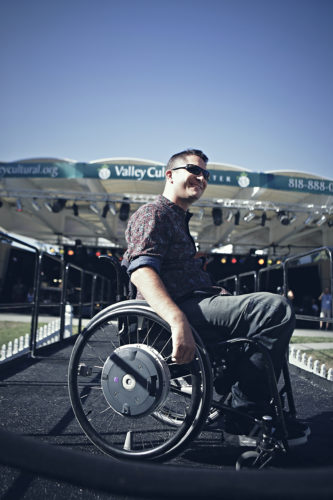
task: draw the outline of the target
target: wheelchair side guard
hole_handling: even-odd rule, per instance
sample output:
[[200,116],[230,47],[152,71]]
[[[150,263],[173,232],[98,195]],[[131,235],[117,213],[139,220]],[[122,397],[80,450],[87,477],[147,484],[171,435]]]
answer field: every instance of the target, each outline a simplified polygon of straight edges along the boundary
[[90,320],[82,331],[80,335],[84,335],[85,333],[89,331],[93,328],[107,320],[109,315],[114,312],[119,312],[124,309],[126,313],[127,309],[132,306],[139,307],[143,311],[141,312],[148,311],[153,312],[152,308],[148,304],[146,301],[140,300],[125,300],[120,302],[114,303],[100,311]]

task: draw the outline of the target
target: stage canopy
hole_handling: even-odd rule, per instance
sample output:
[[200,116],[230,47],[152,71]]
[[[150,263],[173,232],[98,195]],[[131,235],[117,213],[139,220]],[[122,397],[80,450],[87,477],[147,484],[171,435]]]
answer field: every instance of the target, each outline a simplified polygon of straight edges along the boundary
[[[28,159],[8,163],[0,162],[0,225],[4,231],[30,237],[52,244],[74,244],[78,238],[86,245],[98,247],[126,247],[124,235],[128,217],[142,204],[153,199],[163,191],[165,165],[149,160],[129,158],[124,157],[99,160],[87,163],[51,158]],[[194,213],[189,226],[201,252],[227,252],[245,254],[254,248],[273,254],[299,253],[306,249],[328,245],[333,246],[333,181],[306,173],[286,171],[254,172],[232,165],[209,163],[208,168],[211,172],[211,180],[203,196],[190,210]]]

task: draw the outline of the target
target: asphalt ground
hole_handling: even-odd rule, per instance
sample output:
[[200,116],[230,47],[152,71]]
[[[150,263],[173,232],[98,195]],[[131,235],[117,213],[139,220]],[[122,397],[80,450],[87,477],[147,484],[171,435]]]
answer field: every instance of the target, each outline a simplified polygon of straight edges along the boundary
[[[0,369],[0,428],[31,439],[38,443],[45,443],[51,445],[50,450],[73,450],[88,458],[95,457],[97,461],[102,457],[109,461],[111,472],[115,462],[93,446],[83,433],[75,419],[70,405],[67,386],[67,368],[74,339],[70,339],[66,344],[50,346],[42,349],[38,358],[33,360],[25,358],[9,364]],[[299,418],[305,419],[309,423],[312,432],[307,444],[298,447],[271,468],[295,474],[299,482],[298,472],[301,470],[305,481],[307,472],[320,471],[333,466],[333,390],[329,384],[323,384],[319,377],[306,378],[303,372],[291,366],[291,373],[295,399]],[[89,488],[85,485],[74,485],[67,481],[47,477],[11,466],[1,465],[0,470],[0,494],[2,499],[56,499],[60,498],[73,499],[113,499],[133,498],[120,493],[112,494]],[[199,436],[183,454],[167,464],[171,473],[175,468],[183,467],[195,473],[196,479],[210,470],[219,471],[226,474],[234,470],[235,461],[245,449],[225,444],[219,431],[204,431]],[[333,479],[328,486],[333,496]],[[267,472],[250,472],[254,480],[254,474],[260,475]],[[22,456],[24,462],[25,450],[23,445]],[[162,498],[162,494],[149,498]],[[73,469],[76,462],[73,458]],[[298,488],[302,488],[301,480]],[[128,481],[132,481],[129,474]]]

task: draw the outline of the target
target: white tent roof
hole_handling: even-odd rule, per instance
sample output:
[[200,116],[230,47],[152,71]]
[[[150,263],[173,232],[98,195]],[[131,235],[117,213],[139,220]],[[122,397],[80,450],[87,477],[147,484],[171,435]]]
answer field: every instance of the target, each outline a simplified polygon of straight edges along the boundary
[[[125,202],[130,204],[130,213],[134,212],[139,205],[153,199],[162,192],[164,181],[164,164],[155,161],[135,158],[118,157],[97,160],[83,164],[74,160],[51,158],[37,158],[8,163],[0,163],[0,197],[2,204],[0,211],[0,224],[6,231],[24,235],[52,244],[72,243],[77,239],[88,245],[126,246],[124,235],[127,222],[119,219],[120,205]],[[212,181],[208,186],[203,197],[190,209],[194,214],[191,220],[191,231],[201,251],[207,252],[226,244],[232,244],[235,253],[247,253],[252,247],[272,249],[289,247],[297,253],[307,248],[333,244],[331,223],[333,216],[333,181],[308,173],[285,171],[253,172],[242,167],[218,163],[209,163],[208,168],[211,172]],[[66,200],[65,206],[57,213],[51,212],[45,207],[45,203],[53,203],[59,199]],[[223,215],[223,224],[215,225],[212,216],[212,207],[221,208]],[[111,208],[106,217],[101,216],[106,202]],[[284,221],[290,224],[281,224],[281,212],[285,212]],[[22,204],[22,211],[17,211],[17,199]],[[235,216],[239,211],[239,225],[235,225]],[[77,206],[78,216],[74,214],[73,204]],[[251,211],[248,222],[243,218]],[[266,213],[265,225],[261,216]]]

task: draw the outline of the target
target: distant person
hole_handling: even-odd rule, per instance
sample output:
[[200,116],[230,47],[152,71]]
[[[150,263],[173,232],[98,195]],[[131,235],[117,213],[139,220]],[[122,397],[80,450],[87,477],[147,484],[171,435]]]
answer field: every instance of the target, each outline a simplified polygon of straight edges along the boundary
[[[321,302],[321,311],[320,316],[322,319],[325,318],[331,318],[332,312],[332,296],[329,292],[329,288],[327,287],[326,287],[319,297],[318,300],[322,301]],[[320,321],[320,328],[324,330],[324,321]],[[329,323],[327,320],[326,325],[326,330],[330,329],[329,328]]]
[[32,287],[31,289],[30,287],[27,293],[26,299],[28,303],[32,303],[34,298],[34,295]]

